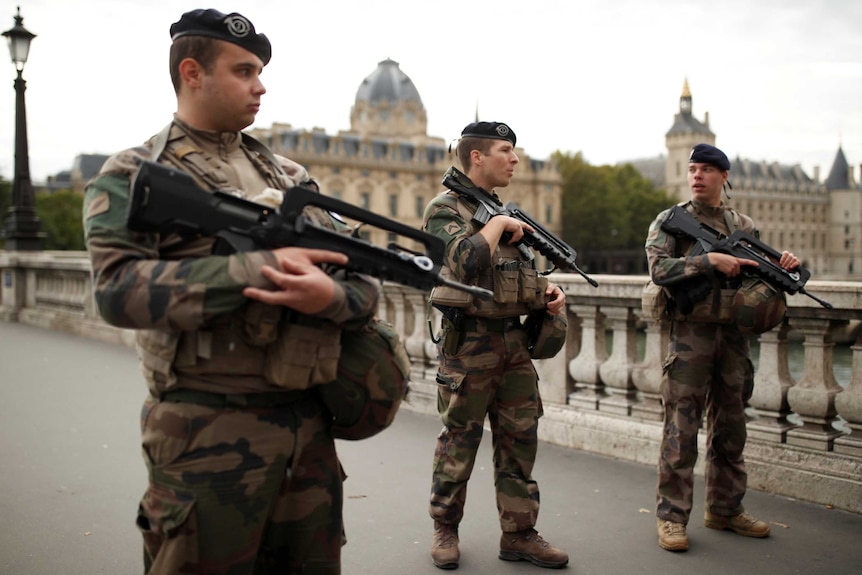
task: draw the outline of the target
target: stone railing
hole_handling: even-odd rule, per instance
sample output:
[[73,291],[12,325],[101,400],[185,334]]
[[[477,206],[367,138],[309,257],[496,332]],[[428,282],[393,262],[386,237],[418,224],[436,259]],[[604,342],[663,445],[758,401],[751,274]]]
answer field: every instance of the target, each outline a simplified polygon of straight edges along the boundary
[[[751,488],[862,513],[862,340],[851,340],[852,364],[849,384],[843,388],[834,376],[833,355],[836,333],[845,337],[862,317],[862,283],[809,281],[807,288],[835,306],[829,311],[803,295],[789,296],[787,318],[781,326],[759,337],[754,393],[750,403],[746,460]],[[656,463],[661,435],[662,406],[659,392],[668,333],[668,325],[644,325],[640,307],[641,290],[647,278],[631,276],[595,276],[601,287],[592,288],[577,275],[558,274],[551,277],[567,292],[569,333],[566,349],[555,358],[536,362],[545,414],[540,425],[540,437],[548,442],[646,464]],[[94,310],[88,260],[83,253],[46,253],[0,252],[0,319],[32,324],[131,345],[132,333],[105,325]],[[436,350],[428,326],[425,294],[396,285],[387,285],[378,315],[393,324],[402,335],[413,364],[408,408],[425,413],[436,413]],[[801,340],[804,351],[802,374],[795,380],[788,365],[788,345]],[[439,326],[439,315],[432,309],[432,323]],[[643,353],[638,353],[638,338],[643,339]],[[703,473],[702,455],[696,471]],[[703,455],[705,433],[699,438]]]

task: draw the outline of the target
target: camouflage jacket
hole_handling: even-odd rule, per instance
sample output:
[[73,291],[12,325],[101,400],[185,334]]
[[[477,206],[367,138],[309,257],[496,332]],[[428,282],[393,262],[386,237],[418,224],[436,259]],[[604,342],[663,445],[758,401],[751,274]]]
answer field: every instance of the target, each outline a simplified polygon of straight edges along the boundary
[[[645,248],[651,280],[658,285],[668,286],[700,275],[715,276],[715,272],[710,264],[706,254],[691,257],[687,255],[694,242],[675,238],[662,230],[661,226],[670,210],[660,212],[650,226]],[[728,236],[736,228],[760,237],[752,219],[737,212],[723,203],[716,208],[690,201],[681,204],[698,220]],[[728,222],[733,226],[731,230]]]
[[[511,317],[525,314],[535,306],[544,305],[544,291],[548,281],[538,277],[532,262],[525,261],[516,246],[500,241],[493,254],[485,237],[480,232],[483,225],[471,220],[477,206],[454,191],[445,191],[431,200],[424,213],[424,230],[443,239],[445,245],[443,275],[469,285],[476,285],[495,292],[494,300],[475,299],[463,292],[443,286],[435,287],[430,297],[435,304],[464,308],[465,314],[482,317]],[[501,264],[523,264],[523,269],[500,271]],[[501,293],[497,290],[504,284],[516,293]],[[461,173],[460,178],[463,185],[473,187],[469,179]],[[506,273],[508,278],[500,278]]]
[[[178,334],[204,330],[215,324],[234,323],[228,319],[254,305],[281,313],[281,309],[248,300],[241,292],[248,286],[269,289],[275,288],[259,271],[263,265],[278,265],[271,251],[259,251],[220,256],[211,255],[214,238],[184,238],[175,234],[156,234],[132,232],[125,227],[131,180],[139,159],[150,159],[155,137],[142,146],[124,151],[108,159],[98,175],[86,186],[83,211],[86,244],[91,259],[96,303],[103,318],[112,325],[139,330],[139,350],[142,330]],[[284,190],[308,178],[305,169],[285,159],[281,159],[285,174],[266,167],[262,158],[243,143],[240,133],[211,133],[194,130],[175,118],[171,128],[166,150],[158,161],[186,170],[207,189],[219,188],[252,198],[268,187]],[[379,283],[365,276],[351,275],[348,279],[335,275],[336,291],[332,303],[316,316],[338,326],[348,323],[362,323],[377,310]],[[260,391],[260,385],[246,384],[254,391]],[[222,176],[200,177],[213,172]],[[220,390],[229,385],[222,381]],[[169,365],[174,357],[165,359]]]

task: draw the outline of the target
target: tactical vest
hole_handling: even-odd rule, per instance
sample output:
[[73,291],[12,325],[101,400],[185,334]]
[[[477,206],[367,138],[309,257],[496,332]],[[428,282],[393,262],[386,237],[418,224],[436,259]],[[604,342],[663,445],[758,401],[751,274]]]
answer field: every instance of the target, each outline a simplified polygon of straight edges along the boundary
[[[137,332],[137,342],[143,368],[151,387],[158,392],[174,388],[187,388],[224,393],[252,393],[277,389],[301,390],[335,379],[340,351],[341,329],[331,322],[296,313],[286,308],[250,300],[243,307],[194,332],[142,330]],[[150,157],[188,172],[204,189],[241,192],[233,189],[224,173],[225,163],[197,145],[184,128],[173,122],[146,144],[153,150]],[[276,157],[259,142],[243,134],[240,149],[249,161],[246,165],[230,165],[237,170],[254,170],[256,174],[245,172],[246,180],[258,176],[262,185],[285,191],[296,184],[282,170]],[[189,243],[188,257],[211,256],[215,240],[197,240]],[[327,215],[317,208],[310,208],[308,216],[321,223],[328,222]],[[177,236],[161,237],[162,242],[185,241]]]
[[[533,260],[526,261],[516,246],[500,241],[496,253],[492,255],[494,266],[480,270],[474,285],[490,290],[494,293],[493,300],[474,298],[471,294],[446,286],[435,286],[429,297],[434,304],[440,306],[462,308],[465,315],[488,318],[513,317],[523,315],[534,309],[542,309],[546,306],[545,293],[549,281],[543,276],[539,276]],[[478,232],[481,226],[472,220],[476,208],[470,205],[454,192],[443,192],[437,199],[440,204],[456,210],[464,221],[469,237]],[[448,266],[443,266],[440,274],[444,277],[459,281]]]
[[[682,321],[719,323],[720,324],[730,324],[735,321],[732,314],[734,297],[738,286],[734,286],[716,276],[712,276],[712,291],[702,300],[696,303],[690,313],[685,316],[676,309],[672,314],[672,319]],[[741,229],[741,219],[738,213],[727,206],[724,211],[724,226],[728,235],[737,229]],[[696,242],[687,238],[678,238],[677,243],[677,254],[689,254]],[[680,203],[690,214],[695,215],[695,209],[691,201]],[[715,222],[706,222],[720,232],[725,233]]]

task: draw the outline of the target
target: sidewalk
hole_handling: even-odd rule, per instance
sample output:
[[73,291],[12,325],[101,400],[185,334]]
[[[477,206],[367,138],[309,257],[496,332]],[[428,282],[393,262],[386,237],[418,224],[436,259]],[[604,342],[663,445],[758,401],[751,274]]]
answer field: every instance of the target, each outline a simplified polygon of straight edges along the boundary
[[[141,539],[134,525],[135,512],[147,480],[139,449],[138,414],[145,390],[133,350],[23,325],[0,323],[0,514],[0,575],[141,574]],[[794,573],[839,575],[859,572],[862,561],[862,516],[752,491],[744,501],[751,513],[772,523],[772,536],[761,541],[706,529],[702,523],[702,480],[696,483],[694,519],[689,527],[690,551],[676,555],[657,547],[654,514],[654,468],[541,443],[535,473],[543,496],[538,528],[550,542],[567,550],[571,558],[567,573],[604,575],[660,573],[664,575]],[[343,552],[343,574],[420,575],[444,573],[433,566],[429,557],[432,524],[427,512],[431,458],[440,424],[436,418],[402,409],[390,430],[363,442],[339,442],[339,451],[347,474],[345,515],[348,543]],[[461,526],[462,560],[458,573],[501,574],[553,572],[525,564],[497,560],[499,535],[491,469],[490,434],[486,434],[470,485],[465,519]]]

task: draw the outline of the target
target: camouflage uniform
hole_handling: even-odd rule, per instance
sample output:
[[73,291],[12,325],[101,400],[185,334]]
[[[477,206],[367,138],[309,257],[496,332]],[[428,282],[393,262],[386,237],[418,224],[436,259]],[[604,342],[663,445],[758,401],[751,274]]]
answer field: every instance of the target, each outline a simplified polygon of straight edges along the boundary
[[[723,296],[734,292],[724,279],[717,277],[705,255],[686,256],[693,243],[669,235],[659,228],[667,215],[667,211],[659,214],[651,226],[645,247],[652,280],[658,285],[672,287],[682,281],[705,274],[713,283],[712,293],[687,316],[671,311],[671,333],[661,389],[664,406],[664,428],[658,467],[657,516],[662,519],[687,525],[692,507],[693,471],[697,457],[697,435],[705,410],[707,433],[705,506],[707,511],[717,515],[729,517],[742,513],[747,478],[743,457],[746,434],[745,404],[751,395],[753,383],[753,367],[749,357],[749,338],[728,320],[731,299]],[[700,221],[725,234],[738,229],[757,235],[753,220],[723,205],[714,208],[688,201],[685,208]]]
[[[446,245],[445,271],[461,282],[496,290],[494,301],[475,300],[453,290],[435,288],[430,300],[450,311],[457,309],[464,315],[460,321],[444,320],[443,338],[439,347],[438,408],[444,427],[438,437],[434,456],[433,477],[429,509],[432,519],[444,524],[457,525],[463,517],[467,487],[482,436],[486,413],[491,425],[498,513],[503,532],[514,532],[532,528],[536,522],[539,506],[539,488],[531,476],[537,449],[537,429],[542,407],[537,385],[538,377],[527,348],[527,337],[517,318],[533,308],[543,308],[547,280],[537,277],[533,264],[524,261],[517,249],[502,241],[494,254],[470,217],[476,209],[451,192],[444,192],[431,201],[426,209],[424,229],[443,238]],[[499,266],[507,262],[511,269],[501,273]]]
[[[145,234],[128,231],[125,221],[132,176],[138,159],[150,159],[156,139],[112,157],[86,189],[84,209],[85,233],[93,269],[96,301],[103,317],[112,325],[136,329],[139,355],[149,391],[141,417],[143,455],[149,471],[149,486],[140,504],[137,523],[143,534],[146,573],[339,573],[342,538],[342,475],[331,430],[331,417],[310,387],[335,377],[340,329],[363,323],[376,309],[380,285],[362,276],[336,277],[336,295],[331,305],[313,318],[247,299],[241,292],[247,286],[273,288],[260,271],[263,265],[278,266],[273,253],[266,251],[212,256],[213,238],[184,238],[174,234]],[[204,188],[230,191],[251,198],[267,187],[284,190],[307,178],[305,170],[282,157],[280,170],[238,134],[196,131],[176,118],[168,129],[159,161],[189,172]]]

